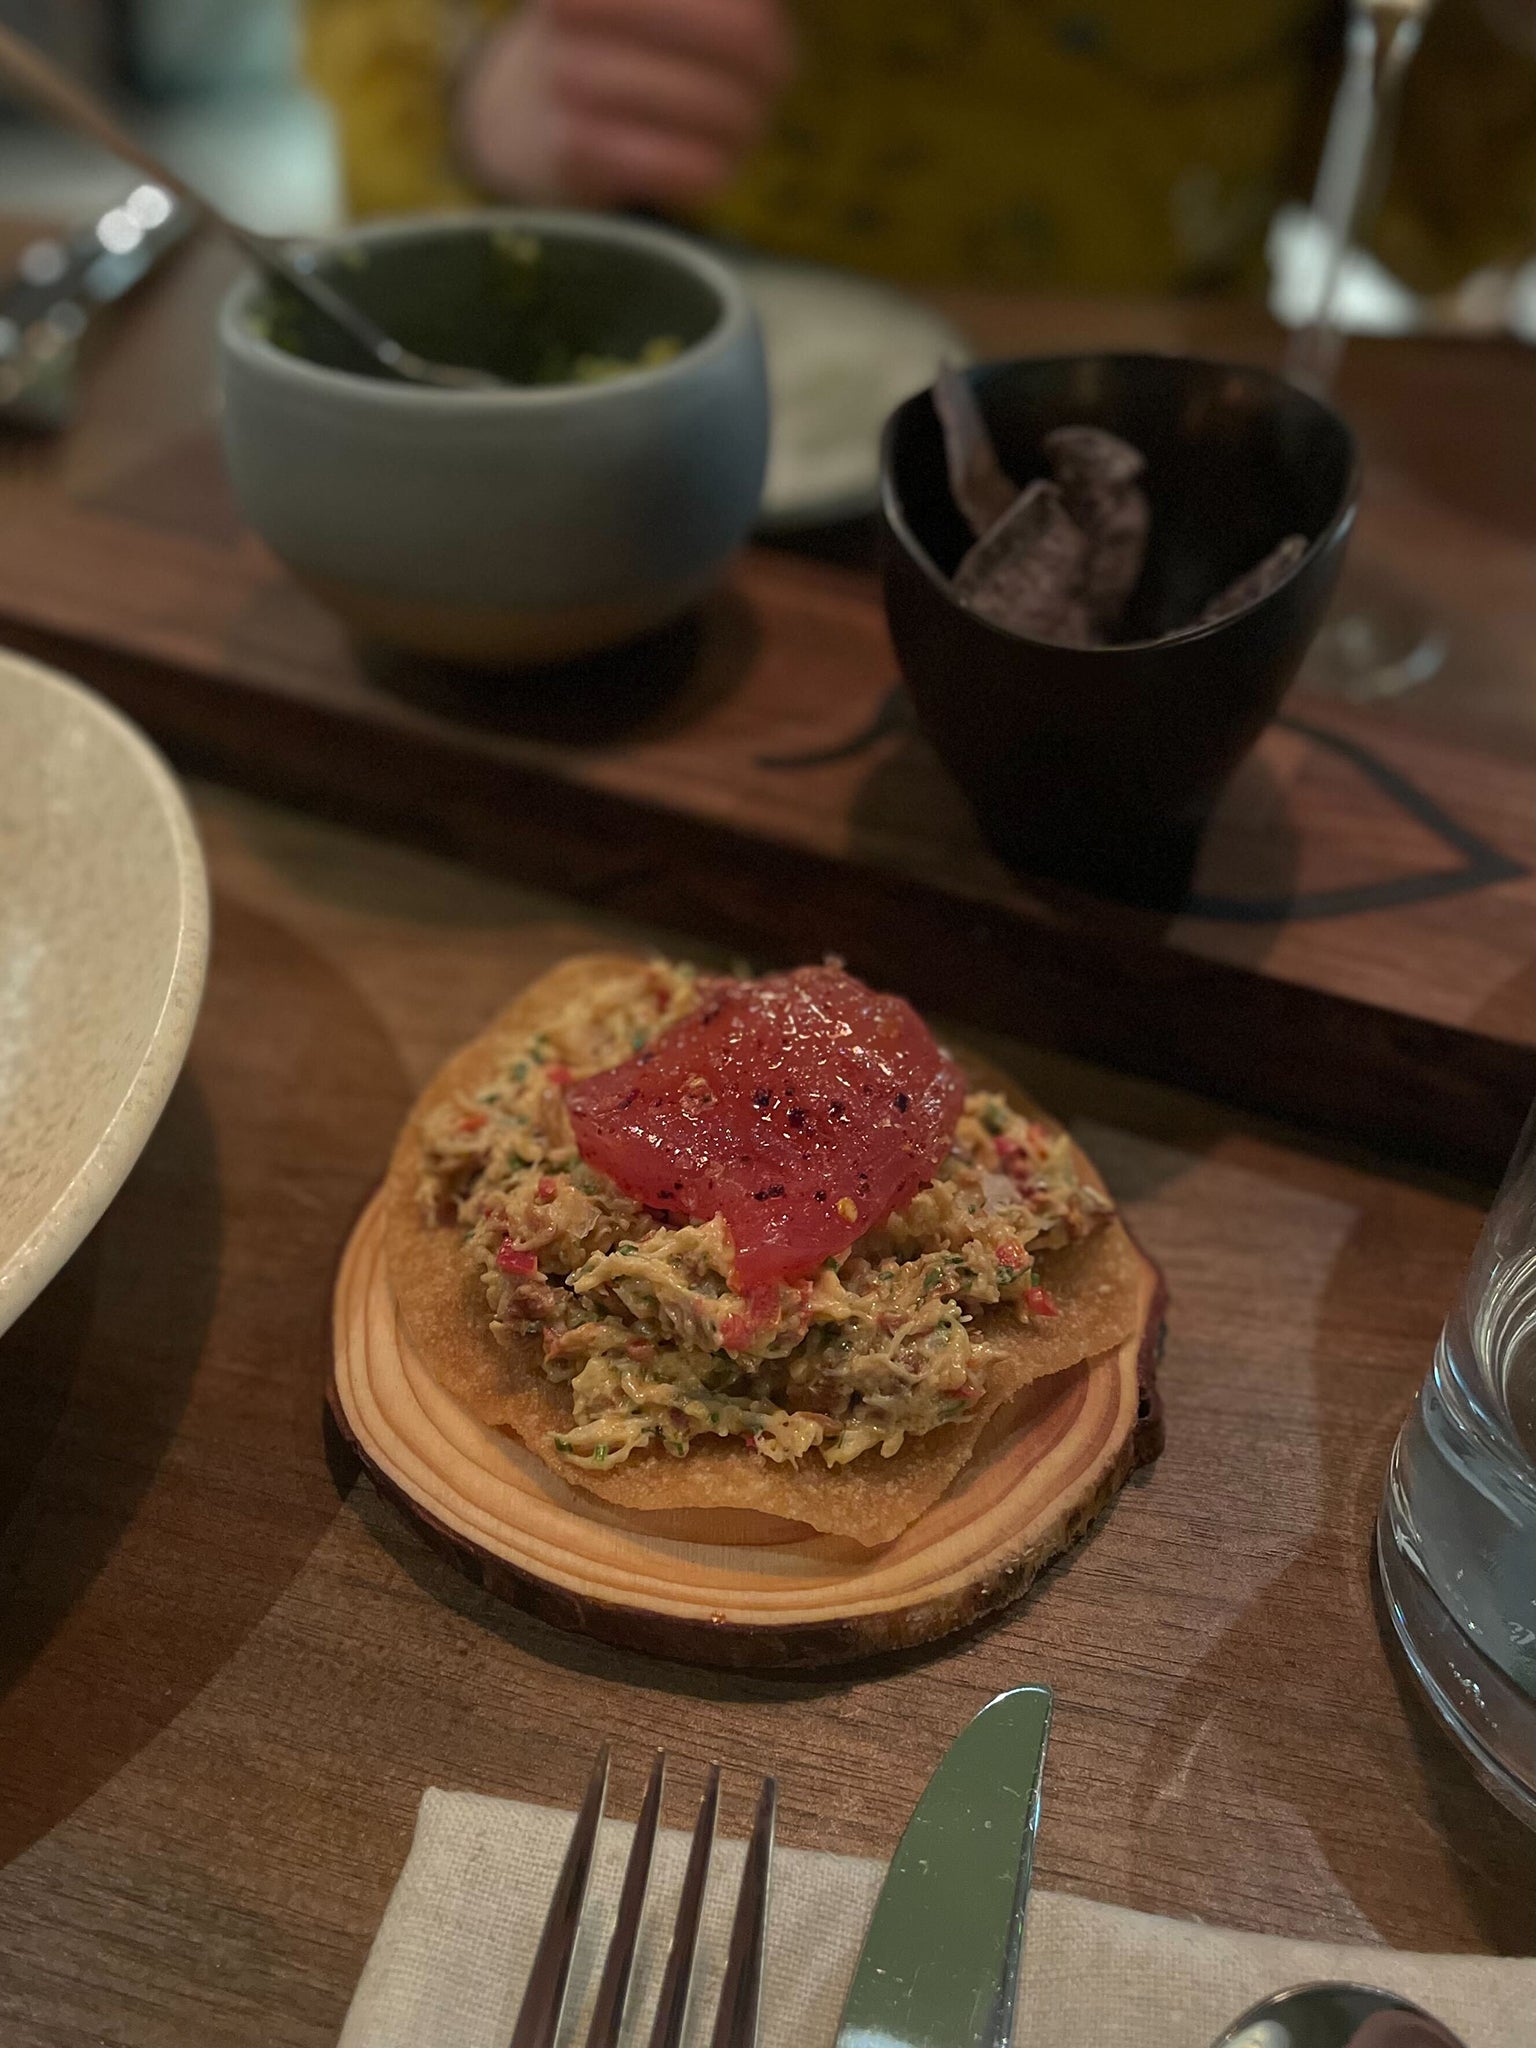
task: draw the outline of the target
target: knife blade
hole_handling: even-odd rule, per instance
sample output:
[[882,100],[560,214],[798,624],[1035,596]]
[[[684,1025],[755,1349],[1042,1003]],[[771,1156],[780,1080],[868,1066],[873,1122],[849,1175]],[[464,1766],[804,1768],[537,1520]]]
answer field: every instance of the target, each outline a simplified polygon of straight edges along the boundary
[[1052,1695],[1045,1687],[1021,1687],[1002,1694],[985,1706],[953,1742],[926,1788],[899,1845],[879,1896],[840,2022],[837,2048],[1005,2048],[1011,2042]]

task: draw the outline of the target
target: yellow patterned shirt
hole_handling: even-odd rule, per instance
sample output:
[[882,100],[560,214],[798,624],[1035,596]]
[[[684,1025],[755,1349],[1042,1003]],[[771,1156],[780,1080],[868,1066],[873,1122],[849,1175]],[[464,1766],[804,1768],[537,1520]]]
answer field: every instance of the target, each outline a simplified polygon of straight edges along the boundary
[[[768,139],[705,216],[705,225],[779,252],[917,279],[1140,292],[1196,287],[1256,276],[1264,226],[1279,197],[1305,191],[1327,103],[1339,27],[1333,10],[1312,0],[877,0],[798,0],[800,68]],[[1536,63],[1496,41],[1469,0],[1448,0],[1434,18],[1411,79],[1392,188],[1376,240],[1385,259],[1421,288],[1447,284],[1476,264],[1536,251]],[[510,0],[306,0],[310,74],[336,108],[349,198],[358,213],[413,209],[464,200],[449,141],[448,81],[476,32]]]

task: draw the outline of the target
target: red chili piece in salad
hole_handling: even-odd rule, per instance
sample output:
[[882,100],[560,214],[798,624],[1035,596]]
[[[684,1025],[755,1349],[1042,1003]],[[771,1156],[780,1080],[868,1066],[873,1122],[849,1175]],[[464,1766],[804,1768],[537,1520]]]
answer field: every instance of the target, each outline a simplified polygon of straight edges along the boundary
[[743,1293],[812,1272],[908,1202],[948,1155],[967,1083],[908,1003],[873,991],[840,969],[819,967],[750,980],[706,984],[701,1003],[629,1062],[571,1084],[564,1101],[582,1157],[637,1202],[668,1220],[704,1221],[723,1214],[735,1247],[733,1282]]

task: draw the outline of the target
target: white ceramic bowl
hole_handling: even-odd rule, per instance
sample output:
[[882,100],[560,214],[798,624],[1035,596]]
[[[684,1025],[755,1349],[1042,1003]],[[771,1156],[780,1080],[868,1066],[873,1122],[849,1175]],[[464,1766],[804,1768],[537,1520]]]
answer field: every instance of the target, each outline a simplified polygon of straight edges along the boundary
[[203,989],[209,931],[207,880],[195,830],[172,774],[141,734],[100,698],[63,676],[10,653],[0,657],[0,1039],[0,1331],[8,1327],[76,1249],[122,1184],[158,1119],[186,1054]]
[[[250,277],[233,288],[219,321],[225,445],[235,490],[247,519],[302,581],[364,637],[481,664],[557,660],[637,636],[685,609],[708,589],[753,525],[768,455],[768,397],[759,324],[743,285],[726,263],[686,237],[634,222],[567,212],[496,212],[390,221],[338,236],[326,258],[340,284],[401,340],[431,357],[480,365],[537,329],[552,305],[577,346],[630,360],[648,340],[665,337],[683,344],[673,359],[594,382],[512,384],[483,393],[409,387],[324,360],[321,330],[288,336],[305,354],[270,338],[274,301],[266,283]],[[518,247],[538,251],[528,266],[527,304],[519,299]]]

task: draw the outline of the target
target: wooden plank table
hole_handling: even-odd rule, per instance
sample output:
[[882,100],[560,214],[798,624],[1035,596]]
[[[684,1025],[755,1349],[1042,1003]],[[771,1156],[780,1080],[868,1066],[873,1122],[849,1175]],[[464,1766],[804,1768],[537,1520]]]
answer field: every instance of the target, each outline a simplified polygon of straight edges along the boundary
[[[1362,431],[1370,481],[1341,606],[1405,607],[1446,628],[1448,655],[1432,682],[1370,702],[1349,702],[1317,667],[1235,781],[1208,837],[1193,904],[1171,920],[1014,879],[982,847],[961,796],[909,724],[869,569],[772,549],[753,552],[696,621],[637,653],[514,686],[362,657],[240,524],[224,486],[213,429],[210,312],[228,271],[218,250],[195,249],[123,314],[92,367],[78,429],[60,446],[0,445],[0,636],[86,674],[143,721],[180,763],[551,884],[608,909],[685,924],[784,959],[838,948],[862,969],[989,1024],[1486,1176],[1504,1161],[1536,1078],[1536,351],[1490,345],[1374,344],[1351,349],[1342,400]],[[1093,346],[1181,347],[1273,358],[1278,340],[1258,314],[1219,305],[1072,304],[966,296],[947,305],[987,353]]]
[[618,1807],[633,1813],[648,1742],[678,1753],[677,1812],[711,1756],[737,1766],[730,1823],[741,1826],[748,1766],[780,1774],[787,1841],[886,1854],[947,1740],[994,1690],[1031,1678],[1058,1697],[1039,1869],[1041,1881],[1123,1903],[1252,1927],[1434,1947],[1530,1951],[1536,1938],[1536,1845],[1485,1796],[1405,1694],[1381,1638],[1366,1559],[1385,1455],[1476,1235],[1478,1191],[1373,1164],[1167,1089],[1018,1045],[991,1044],[1091,1145],[1172,1284],[1165,1457],[1123,1496],[1096,1537],[1004,1622],[930,1657],[813,1679],[733,1679],[603,1650],[500,1609],[436,1559],[346,1467],[328,1468],[321,1425],[328,1293],[336,1257],[415,1087],[516,985],[574,946],[647,936],[457,864],[206,786],[197,801],[216,897],[209,991],[186,1072],[140,1165],[92,1238],[0,1346],[0,2041],[15,2048],[314,2048],[331,2043],[428,1784],[574,1803],[598,1739],[619,1737]]
[[[1487,1799],[1412,1701],[1382,1643],[1366,1558],[1385,1456],[1471,1248],[1485,1191],[1045,1049],[1040,1042],[1094,1047],[1362,1130],[1359,1090],[1299,1089],[1305,1066],[1431,1086],[1435,1116],[1416,1129],[1384,1098],[1378,1130],[1492,1168],[1536,1038],[1529,902],[1520,877],[1426,905],[1408,956],[1380,910],[1306,924],[1187,919],[1154,931],[1111,910],[1021,890],[978,854],[954,797],[899,727],[837,761],[771,768],[877,722],[890,676],[867,572],[765,551],[749,560],[637,727],[622,710],[634,669],[611,671],[607,737],[581,749],[525,700],[498,708],[446,677],[368,672],[233,519],[211,451],[201,328],[218,265],[197,254],[135,307],[94,369],[77,435],[0,455],[0,637],[61,657],[144,715],[184,762],[390,828],[373,837],[207,782],[196,793],[217,896],[214,967],[188,1069],[138,1170],[88,1243],[0,1347],[0,2041],[8,2048],[315,2048],[332,2040],[428,1783],[573,1802],[598,1739],[624,1738],[618,1806],[634,1811],[644,1743],[662,1739],[681,1756],[679,1805],[711,1756],[781,1774],[786,1840],[886,1854],[946,1741],[993,1690],[1032,1677],[1058,1689],[1040,1878],[1102,1898],[1252,1927],[1426,1946],[1530,1952],[1536,1939],[1536,1844]],[[795,954],[835,942],[949,1012],[1038,1041],[991,1046],[1080,1128],[1172,1282],[1167,1451],[1086,1547],[1005,1622],[931,1657],[819,1680],[730,1679],[600,1650],[499,1609],[436,1561],[323,1442],[330,1274],[415,1086],[523,980],[594,937]],[[1392,763],[1431,745],[1430,795],[1471,815],[1512,865],[1536,837],[1526,799],[1536,592],[1530,365],[1501,351],[1374,351],[1354,396],[1377,467],[1361,569],[1456,608],[1452,659],[1436,684],[1370,710],[1317,699],[1305,715]],[[1260,804],[1229,814],[1311,832],[1286,874],[1381,881],[1426,855],[1389,801],[1361,837],[1327,791],[1343,756],[1282,733],[1265,743]],[[983,345],[1231,342],[1233,316],[1214,310],[971,303],[955,308]],[[1289,999],[1307,1059],[1271,1057],[1275,1014]],[[1251,834],[1245,887],[1273,874],[1274,841]],[[712,813],[700,808],[722,757],[736,764]],[[587,901],[534,893],[561,877]],[[409,847],[427,837],[479,865]]]

